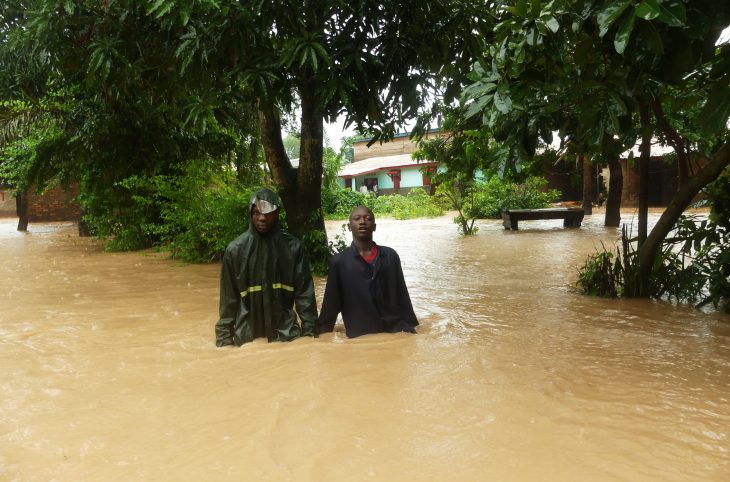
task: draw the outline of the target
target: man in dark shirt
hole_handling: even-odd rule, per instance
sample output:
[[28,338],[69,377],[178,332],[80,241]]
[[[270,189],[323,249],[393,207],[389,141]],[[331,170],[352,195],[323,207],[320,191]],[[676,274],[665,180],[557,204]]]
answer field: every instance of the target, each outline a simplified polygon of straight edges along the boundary
[[349,219],[348,229],[352,232],[353,242],[349,248],[333,257],[330,263],[328,278],[318,324],[319,333],[332,332],[338,315],[342,313],[347,337],[355,337],[370,333],[391,332],[406,332],[415,333],[415,328],[418,324],[404,279],[399,257],[395,250],[385,246],[378,246],[373,240],[373,233],[376,229],[375,218],[371,210],[364,206],[358,206],[353,209]]

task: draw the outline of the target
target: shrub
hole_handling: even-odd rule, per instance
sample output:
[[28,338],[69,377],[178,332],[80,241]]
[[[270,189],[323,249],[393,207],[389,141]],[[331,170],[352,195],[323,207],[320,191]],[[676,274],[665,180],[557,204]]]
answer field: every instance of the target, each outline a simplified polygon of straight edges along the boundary
[[338,188],[330,190],[322,190],[322,206],[326,219],[347,219],[352,209],[360,204],[369,207],[377,215],[391,216],[397,219],[410,219],[420,217],[432,217],[442,215],[444,211],[436,202],[434,198],[419,188],[413,189],[405,196],[396,194],[392,195],[383,195],[376,197],[371,194],[367,194],[347,189]]
[[[650,273],[647,286],[639,286],[635,239],[629,238],[625,226],[622,231],[621,246],[615,257],[605,249],[588,258],[579,271],[577,287],[584,294],[603,296],[621,296],[632,297],[643,293],[652,298],[661,298],[692,303],[699,307],[709,304],[726,312],[730,311],[730,234],[727,214],[722,214],[721,209],[714,208],[709,218],[702,220],[682,215],[677,222],[672,233],[664,240]],[[724,196],[726,191],[722,190],[719,196]],[[730,182],[726,182],[725,188],[730,187]]]
[[467,216],[477,218],[499,218],[503,209],[536,209],[548,207],[550,203],[558,200],[560,196],[559,190],[544,190],[548,183],[543,177],[531,177],[521,184],[517,184],[499,179],[496,175],[484,183],[477,183],[474,190],[473,203],[467,209]]
[[115,184],[111,192],[107,190],[105,196],[98,196],[92,191],[86,194],[85,204],[95,207],[84,216],[96,235],[107,239],[106,249],[114,251],[131,250],[153,246],[170,251],[171,257],[189,262],[209,262],[220,258],[228,243],[248,228],[248,219],[245,210],[254,188],[239,184],[231,173],[223,177],[211,175],[200,163],[191,162],[180,173],[152,176],[131,176]]

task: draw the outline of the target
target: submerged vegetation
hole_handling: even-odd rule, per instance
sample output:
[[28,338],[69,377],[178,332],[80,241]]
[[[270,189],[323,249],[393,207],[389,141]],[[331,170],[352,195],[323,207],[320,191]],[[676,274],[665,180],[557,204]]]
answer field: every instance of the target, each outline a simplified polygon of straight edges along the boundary
[[681,216],[671,233],[664,241],[651,269],[647,284],[642,285],[642,278],[638,276],[636,238],[630,236],[625,227],[622,231],[621,244],[613,251],[606,248],[589,257],[579,270],[577,286],[583,294],[610,297],[636,297],[648,292],[650,298],[673,300],[690,303],[700,307],[711,304],[715,308],[730,312],[730,179],[723,177],[708,187],[707,194],[712,207],[708,218],[702,219],[696,216]]
[[336,187],[329,190],[324,190],[322,194],[322,204],[326,219],[347,219],[352,209],[360,204],[369,207],[377,215],[391,217],[398,219],[409,219],[421,217],[435,217],[444,214],[444,208],[437,203],[435,199],[420,188],[413,189],[404,196],[399,194],[375,196],[370,193],[364,193]]
[[[322,204],[326,219],[346,219],[353,208],[358,205],[368,206],[375,214],[401,219],[441,216],[448,209],[456,210],[462,216],[472,222],[476,219],[500,219],[502,209],[534,209],[548,207],[550,203],[557,201],[561,195],[558,190],[546,190],[547,180],[539,177],[528,177],[524,183],[511,182],[494,176],[488,181],[472,181],[466,187],[445,183],[437,185],[435,196],[428,195],[423,188],[412,189],[404,196],[399,194],[375,196],[370,193],[364,193],[336,187],[322,191]],[[457,193],[465,193],[461,199],[456,199]],[[457,216],[456,224],[460,222]]]

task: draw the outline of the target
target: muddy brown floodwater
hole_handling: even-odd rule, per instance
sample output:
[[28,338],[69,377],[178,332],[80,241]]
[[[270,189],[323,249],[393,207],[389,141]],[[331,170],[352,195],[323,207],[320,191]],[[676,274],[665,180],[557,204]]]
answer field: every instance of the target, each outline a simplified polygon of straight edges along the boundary
[[[0,366],[0,481],[204,480],[383,481],[548,481],[730,481],[730,316],[645,300],[606,300],[581,296],[570,290],[580,263],[602,244],[613,245],[619,231],[602,227],[602,215],[593,215],[578,229],[562,229],[560,220],[523,222],[519,232],[505,232],[498,221],[481,221],[478,235],[462,239],[449,217],[412,221],[379,220],[375,240],[398,250],[420,323],[419,334],[372,335],[350,340],[342,332],[286,343],[255,342],[239,348],[215,349],[214,334],[218,297],[218,265],[183,265],[157,254],[105,253],[95,241],[78,238],[72,223],[31,224],[28,234],[15,233],[15,219],[0,220]],[[321,300],[325,280],[316,278],[317,298]],[[337,235],[341,223],[329,222],[329,233]]]

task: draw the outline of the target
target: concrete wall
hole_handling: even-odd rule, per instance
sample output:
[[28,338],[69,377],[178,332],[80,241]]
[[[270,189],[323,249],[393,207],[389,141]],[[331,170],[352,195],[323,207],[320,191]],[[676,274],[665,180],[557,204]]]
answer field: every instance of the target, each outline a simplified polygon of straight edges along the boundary
[[423,177],[421,171],[417,166],[413,168],[405,168],[401,169],[401,180],[400,185],[402,188],[415,187],[423,187]]

